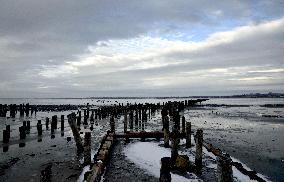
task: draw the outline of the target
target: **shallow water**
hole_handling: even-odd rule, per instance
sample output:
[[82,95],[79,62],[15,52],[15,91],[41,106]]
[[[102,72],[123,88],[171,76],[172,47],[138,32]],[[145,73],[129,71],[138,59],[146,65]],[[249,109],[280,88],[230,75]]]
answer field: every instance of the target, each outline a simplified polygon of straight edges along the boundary
[[[227,152],[232,156],[240,160],[251,168],[269,177],[275,181],[284,181],[284,141],[284,118],[265,118],[261,115],[275,115],[284,116],[284,108],[269,108],[260,106],[266,104],[284,104],[284,98],[244,99],[246,98],[235,99],[211,99],[203,104],[233,105],[235,107],[214,107],[208,106],[204,107],[195,107],[183,113],[188,121],[192,122],[193,130],[200,128],[204,128],[204,137],[206,141],[212,142],[215,146],[219,147]],[[9,118],[0,118],[0,139],[2,142],[2,132],[6,124],[10,124],[12,132],[10,142],[19,140],[18,127],[22,125],[22,120],[30,120],[32,128],[31,133],[27,136],[25,148],[20,148],[17,142],[10,146],[8,152],[3,152],[2,147],[0,153],[0,163],[6,162],[12,157],[19,157],[20,161],[5,171],[5,175],[0,176],[0,181],[6,181],[9,177],[9,181],[16,181],[23,173],[30,182],[39,178],[40,171],[48,162],[63,161],[69,161],[72,163],[83,159],[77,156],[74,141],[67,142],[66,138],[72,134],[66,120],[65,125],[64,136],[62,136],[59,128],[54,140],[50,138],[50,130],[45,131],[45,117],[50,117],[57,114],[60,121],[60,115],[67,115],[72,111],[66,112],[38,112],[36,117],[22,118],[17,116],[15,119]],[[106,105],[122,103],[154,103],[178,100],[186,100],[181,98],[179,99],[0,99],[0,104],[19,104],[24,103],[50,105],[69,104],[79,105],[88,103],[95,105]],[[92,133],[92,148],[93,154],[97,149],[101,138],[108,128],[108,121],[101,120]],[[146,131],[161,130],[161,119],[160,114],[158,111],[146,125]],[[43,129],[43,135],[42,142],[38,142],[36,124],[38,119],[42,119]],[[117,127],[117,131],[123,131],[122,117],[120,117]],[[237,108],[236,105],[243,105]],[[57,147],[50,147],[55,144]],[[247,107],[242,106],[247,105]]]

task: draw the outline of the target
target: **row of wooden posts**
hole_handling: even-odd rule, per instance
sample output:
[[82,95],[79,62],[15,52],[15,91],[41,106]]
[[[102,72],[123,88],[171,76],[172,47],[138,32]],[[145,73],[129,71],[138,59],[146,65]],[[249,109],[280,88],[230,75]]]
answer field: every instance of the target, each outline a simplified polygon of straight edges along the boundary
[[[23,121],[22,126],[19,127],[19,139],[22,140],[26,138],[26,134],[29,134],[31,129],[31,123],[28,119],[28,121]],[[52,138],[56,137],[54,135],[56,129],[57,131],[58,127],[58,122],[57,115],[52,116],[50,127],[51,125],[51,138]],[[11,132],[10,125],[6,125],[6,129],[4,130],[3,131],[3,143],[7,144],[8,143],[10,142],[10,134]],[[42,120],[38,120],[36,125],[38,136],[42,136],[43,130],[43,125],[41,121]],[[61,131],[64,131],[64,126],[65,128],[64,121],[64,115],[61,115],[61,121],[60,119],[61,127]],[[48,117],[47,116],[45,122],[46,130],[49,130],[49,122],[50,122]]]
[[31,114],[32,116],[34,112],[36,115],[37,109],[38,108],[34,106],[30,106],[28,102],[27,104],[19,104],[21,105],[11,104],[10,105],[4,104],[5,105],[0,104],[0,117],[5,117],[7,116],[7,112],[10,111],[10,117],[15,118],[16,115],[19,111],[20,117],[23,117],[25,114],[27,117]]

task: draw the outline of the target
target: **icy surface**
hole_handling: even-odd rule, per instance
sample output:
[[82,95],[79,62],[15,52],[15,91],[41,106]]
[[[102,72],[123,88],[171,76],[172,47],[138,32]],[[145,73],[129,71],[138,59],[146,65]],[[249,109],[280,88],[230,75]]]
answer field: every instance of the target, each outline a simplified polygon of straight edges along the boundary
[[[130,160],[156,177],[159,178],[160,174],[160,161],[162,157],[170,157],[171,154],[170,149],[166,148],[158,147],[158,143],[150,142],[136,142],[138,143],[131,144],[125,148],[124,153],[127,157]],[[186,178],[172,173],[171,175],[172,177],[172,181],[175,182],[179,182],[188,181],[190,180]],[[190,181],[201,181],[197,179],[199,178],[193,174],[192,175],[192,180]]]

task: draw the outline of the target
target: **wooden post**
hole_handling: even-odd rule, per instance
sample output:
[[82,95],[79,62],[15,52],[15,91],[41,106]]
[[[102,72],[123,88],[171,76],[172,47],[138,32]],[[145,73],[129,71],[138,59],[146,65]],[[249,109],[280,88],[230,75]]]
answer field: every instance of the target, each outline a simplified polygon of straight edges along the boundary
[[196,149],[195,164],[198,172],[201,172],[202,166],[202,154],[203,138],[203,131],[202,129],[198,129],[196,133]]
[[23,126],[19,127],[20,137],[20,139],[25,139],[26,137],[25,128],[26,127]]
[[51,128],[55,129],[56,131],[57,127],[57,115],[53,115],[55,116],[52,116]]
[[129,116],[130,127],[130,131],[133,131],[133,119],[134,115],[133,117],[133,112],[131,109]]
[[3,130],[3,143],[9,143],[9,139],[8,132],[7,130]]
[[163,128],[164,132],[164,147],[168,148],[169,146],[169,118],[170,117],[166,116],[164,118],[164,128],[163,126],[164,130]]
[[38,136],[42,136],[42,127],[41,120],[38,120],[37,126]]
[[170,169],[171,171],[171,166],[170,161],[171,163],[171,158],[169,157],[163,157],[161,160],[160,176],[159,181],[160,182],[171,182],[171,176]]
[[74,138],[74,139],[76,143],[78,153],[80,153],[84,151],[84,150],[81,137],[80,136],[78,129],[76,125],[76,115],[77,114],[73,113],[69,115],[68,116],[68,122],[71,128]]
[[172,164],[174,164],[178,155],[178,144],[179,146],[178,137],[178,129],[174,126],[172,130],[172,143],[171,158]]
[[85,134],[84,141],[84,161],[85,165],[91,164],[91,134],[90,132],[86,132]]
[[49,127],[49,119],[50,118],[46,117],[46,123],[45,121],[46,129],[47,131]]
[[10,134],[11,130],[10,129],[10,125],[6,125],[6,130],[8,139],[10,139]]
[[190,148],[191,146],[191,122],[186,122],[186,148]]
[[186,133],[185,132],[185,118],[186,117],[182,116],[182,134]]
[[111,116],[110,121],[110,128],[111,132],[115,132],[115,123],[114,118],[115,117]]
[[61,131],[64,131],[64,115],[61,115]]
[[224,157],[218,156],[217,157],[217,181],[220,182],[231,182],[235,181],[233,179],[232,162],[232,159],[231,161],[230,155],[226,154],[225,155]]
[[124,116],[124,133],[128,132],[127,131],[127,113],[125,113]]
[[31,129],[30,122],[31,121],[27,121],[27,124],[26,129],[29,134],[30,131],[30,127]]

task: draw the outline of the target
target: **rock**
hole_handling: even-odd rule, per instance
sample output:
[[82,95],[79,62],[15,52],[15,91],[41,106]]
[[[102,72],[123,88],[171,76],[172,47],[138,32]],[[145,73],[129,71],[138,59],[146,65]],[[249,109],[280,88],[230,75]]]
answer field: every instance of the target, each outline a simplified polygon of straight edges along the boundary
[[187,155],[178,155],[174,165],[174,169],[176,169],[182,172],[185,172],[189,169],[190,165],[189,159]]

